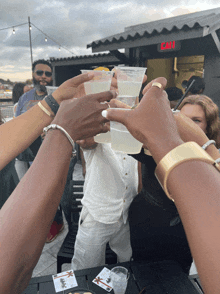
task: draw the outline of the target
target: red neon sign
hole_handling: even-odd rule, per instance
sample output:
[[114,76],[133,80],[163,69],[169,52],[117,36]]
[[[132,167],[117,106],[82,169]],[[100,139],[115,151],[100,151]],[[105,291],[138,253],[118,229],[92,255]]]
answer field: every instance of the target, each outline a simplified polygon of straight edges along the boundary
[[175,49],[175,41],[171,41],[169,42],[162,42],[161,44],[161,48],[160,46],[161,51],[173,49]]
[[169,41],[167,42],[163,42],[158,44],[157,46],[157,50],[160,52],[176,51],[180,50],[181,46],[181,45],[180,41]]

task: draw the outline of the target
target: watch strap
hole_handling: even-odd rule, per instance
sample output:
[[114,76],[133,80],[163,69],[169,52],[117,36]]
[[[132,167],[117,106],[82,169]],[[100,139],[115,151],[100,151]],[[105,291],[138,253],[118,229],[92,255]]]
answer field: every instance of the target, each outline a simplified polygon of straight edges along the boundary
[[56,114],[59,108],[59,105],[52,95],[52,94],[49,95],[44,98],[45,101],[51,109],[56,116]]

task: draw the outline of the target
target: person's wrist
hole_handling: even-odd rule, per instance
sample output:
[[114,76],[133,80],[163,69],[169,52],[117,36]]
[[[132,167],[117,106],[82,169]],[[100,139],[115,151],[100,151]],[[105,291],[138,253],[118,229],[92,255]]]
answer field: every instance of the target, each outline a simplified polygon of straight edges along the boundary
[[54,120],[50,123],[52,124],[56,124],[62,127],[62,128],[66,130],[71,137],[74,142],[75,142],[80,138],[77,138],[77,131],[75,131],[75,127],[71,126],[70,128],[70,124],[69,126],[68,122],[64,122],[64,120],[58,119],[60,118],[56,116]]
[[[40,101],[40,103],[44,106],[42,107],[46,108],[52,115],[53,113],[51,109],[47,103],[43,100]],[[52,120],[54,116],[55,115],[51,116],[51,120]]]
[[53,97],[59,105],[60,105],[63,100],[64,100],[62,96],[62,95],[59,94],[59,89],[58,89],[54,91],[52,95],[53,95]]
[[53,140],[53,141],[55,140],[57,141],[56,144],[65,149],[66,156],[69,157],[71,156],[72,151],[72,147],[69,141],[63,132],[62,132],[58,129],[51,129],[47,134],[45,137],[44,141],[46,141],[46,139]]
[[55,116],[59,109],[59,105],[60,106],[56,100],[54,98],[52,94],[48,95],[44,98],[45,101],[51,109],[52,113],[53,111],[54,116]]
[[214,160],[220,157],[219,151],[218,150],[215,145],[212,144],[210,145],[206,148],[206,151]]
[[160,141],[155,140],[151,140],[151,141],[147,143],[147,146],[156,163],[158,164],[163,157],[172,150],[180,145],[184,143],[181,139],[182,138],[173,138],[175,139],[159,140]]

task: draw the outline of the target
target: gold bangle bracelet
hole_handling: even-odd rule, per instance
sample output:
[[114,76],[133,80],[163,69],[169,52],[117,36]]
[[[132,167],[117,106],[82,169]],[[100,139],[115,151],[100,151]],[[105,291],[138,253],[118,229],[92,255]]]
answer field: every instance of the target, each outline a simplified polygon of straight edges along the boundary
[[49,116],[52,117],[53,117],[55,116],[51,114],[41,103],[42,102],[38,102],[38,104],[37,104],[41,109],[41,110]]
[[170,172],[176,167],[182,163],[188,161],[197,160],[205,162],[211,164],[220,171],[220,167],[208,153],[200,147],[197,143],[193,142],[187,142],[175,148],[163,157],[157,166],[155,171],[155,175],[165,192],[167,196],[170,200],[174,201],[169,192],[167,187],[167,183]]

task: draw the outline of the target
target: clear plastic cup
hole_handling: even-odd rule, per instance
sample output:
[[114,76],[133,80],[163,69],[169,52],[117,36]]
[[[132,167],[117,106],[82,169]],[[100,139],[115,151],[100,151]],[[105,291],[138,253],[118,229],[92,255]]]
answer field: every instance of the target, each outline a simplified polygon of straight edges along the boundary
[[[134,138],[130,133],[126,127],[122,124],[118,122],[111,121],[110,123],[111,141],[111,148],[116,151],[118,151],[129,154],[136,154],[140,153],[143,144]],[[127,111],[131,111],[133,110],[127,109],[125,110]]]
[[117,75],[117,82],[118,86],[119,96],[139,96],[145,73],[147,68],[143,67],[116,67]]
[[[113,73],[112,71],[100,71],[96,70],[98,71],[92,71],[94,72],[94,76],[92,80],[89,81],[84,83],[85,91],[87,95],[90,94],[94,94],[106,91],[109,91],[110,89]],[[87,73],[91,71],[92,70],[81,70],[82,73]]]
[[[94,75],[93,79],[88,82],[85,82],[84,85],[85,91],[87,95],[90,94],[94,94],[110,90],[112,78],[113,76],[113,72],[109,71],[101,70],[102,71],[96,70],[94,70]],[[94,137],[95,142],[100,143],[110,143],[111,141],[111,136],[110,132],[106,132],[108,133],[103,133],[99,134]],[[81,70],[82,73],[87,73],[91,71],[92,70]]]
[[46,86],[48,96],[49,95],[51,94],[59,87],[55,86]]
[[124,294],[126,290],[129,277],[129,273],[127,269],[123,267],[119,266],[117,266],[112,269],[110,273],[110,278],[112,283],[113,289],[115,294]]
[[128,106],[133,107],[139,103],[139,100],[137,96],[118,96],[116,99],[125,104]]
[[98,134],[94,137],[94,141],[97,143],[111,143],[111,132],[109,131],[106,133],[102,133]]

